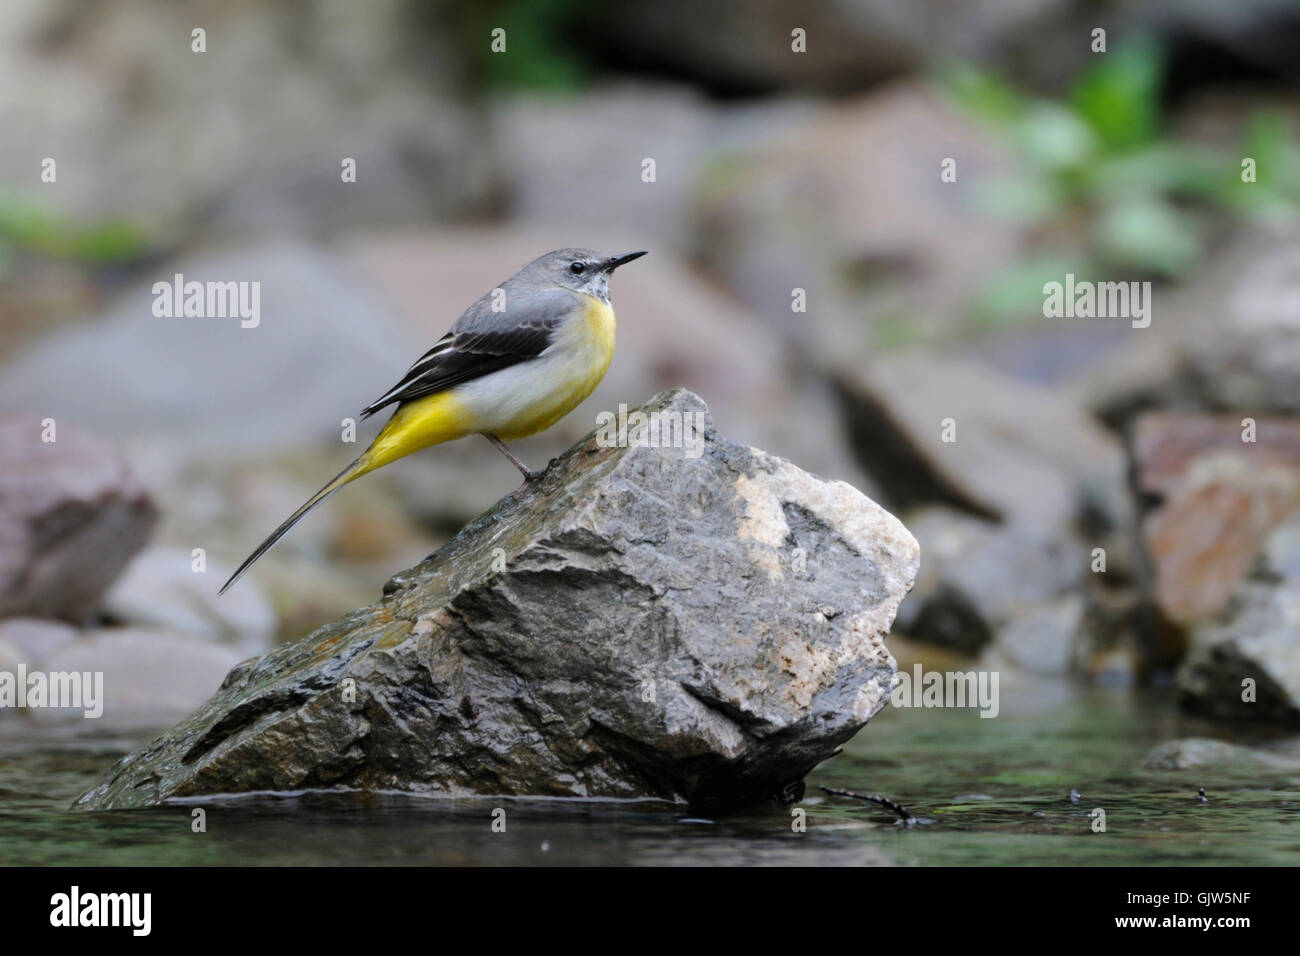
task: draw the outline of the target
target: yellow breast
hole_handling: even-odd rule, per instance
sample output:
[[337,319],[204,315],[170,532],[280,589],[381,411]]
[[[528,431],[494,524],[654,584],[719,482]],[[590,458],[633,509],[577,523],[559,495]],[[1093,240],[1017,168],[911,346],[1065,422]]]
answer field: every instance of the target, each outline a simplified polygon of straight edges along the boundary
[[588,302],[584,317],[586,324],[585,332],[591,349],[594,353],[593,376],[582,397],[585,398],[599,383],[610,366],[614,352],[616,324],[614,311],[609,304],[593,297],[587,296]]
[[600,299],[583,295],[586,301],[581,313],[561,327],[548,355],[537,361],[545,366],[545,373],[537,378],[546,382],[543,389],[528,388],[530,395],[525,407],[497,430],[498,437],[507,440],[524,437],[547,429],[570,412],[591,394],[603,378],[611,364],[615,343],[615,317],[613,309]]

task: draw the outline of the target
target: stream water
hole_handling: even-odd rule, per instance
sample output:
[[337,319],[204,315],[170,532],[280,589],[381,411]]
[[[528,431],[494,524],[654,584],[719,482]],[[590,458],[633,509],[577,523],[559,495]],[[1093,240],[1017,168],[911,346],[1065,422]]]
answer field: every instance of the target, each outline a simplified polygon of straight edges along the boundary
[[[206,833],[192,832],[190,805],[143,811],[89,814],[67,810],[74,797],[99,779],[112,762],[143,739],[70,739],[32,731],[18,715],[0,721],[0,864],[87,865],[471,864],[1140,865],[1167,864],[1300,865],[1300,740],[1294,737],[1243,737],[1244,729],[1181,717],[1171,701],[1103,689],[1052,693],[984,720],[974,711],[887,709],[808,780],[806,832],[796,832],[792,813],[774,808],[704,818],[666,805],[492,798],[457,800],[338,794],[246,798],[205,803]],[[1253,745],[1264,758],[1177,771],[1148,769],[1143,758],[1154,744],[1179,737],[1213,737]],[[886,795],[926,822],[902,827],[886,808],[823,794],[818,785]],[[506,832],[492,831],[492,811],[505,808]],[[1106,832],[1094,832],[1094,808],[1105,810]]]

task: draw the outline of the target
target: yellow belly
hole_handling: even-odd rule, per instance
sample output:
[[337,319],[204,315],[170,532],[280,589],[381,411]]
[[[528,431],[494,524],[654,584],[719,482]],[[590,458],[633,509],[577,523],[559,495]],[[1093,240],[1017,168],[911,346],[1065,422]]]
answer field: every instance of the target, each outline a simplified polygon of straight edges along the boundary
[[370,448],[363,456],[357,470],[348,480],[353,479],[419,450],[473,433],[472,421],[464,404],[452,390],[428,396],[399,407]]
[[593,297],[583,296],[587,303],[580,319],[570,322],[561,332],[556,344],[557,359],[546,372],[546,383],[518,414],[496,427],[495,434],[503,440],[512,440],[529,436],[549,428],[574,409],[591,394],[603,378],[611,364],[615,342],[615,314],[609,305]]
[[589,396],[606,374],[612,359],[615,340],[615,317],[612,308],[595,297],[583,296],[586,301],[582,314],[561,328],[554,344],[545,355],[399,407],[348,480],[353,479],[421,449],[476,433],[492,433],[504,441],[522,438],[549,428]]

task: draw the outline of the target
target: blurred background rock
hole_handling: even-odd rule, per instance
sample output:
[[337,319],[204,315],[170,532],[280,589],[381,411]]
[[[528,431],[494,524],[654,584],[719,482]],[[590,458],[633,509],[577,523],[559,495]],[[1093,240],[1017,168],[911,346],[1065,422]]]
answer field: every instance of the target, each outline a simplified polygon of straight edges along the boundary
[[[596,414],[679,384],[701,393],[723,433],[853,484],[899,513],[922,541],[922,578],[900,613],[895,651],[911,660],[1004,667],[1022,679],[1176,683],[1188,707],[1221,716],[1300,723],[1294,524],[1300,499],[1300,152],[1297,148],[1300,5],[1274,0],[1133,3],[835,0],[798,9],[772,0],[627,4],[394,0],[318,3],[8,0],[0,15],[0,317],[0,513],[22,524],[3,530],[0,661],[159,662],[179,674],[165,707],[188,712],[234,661],[371,601],[388,575],[417,561],[516,484],[516,473],[480,440],[422,453],[353,486],[313,516],[219,602],[214,593],[230,567],[358,449],[341,441],[344,420],[391,384],[472,300],[539,253],[562,244],[652,251],[615,281],[620,344],[606,381],[570,418],[517,450],[538,465],[593,427]],[[262,324],[252,330],[234,320],[154,318],[151,285],[173,277],[262,282]],[[1043,318],[1043,283],[1077,278],[1155,283],[1153,322]],[[63,600],[28,585],[61,554],[92,560],[101,580],[68,571]],[[39,423],[51,417],[69,438],[58,455],[41,450]],[[49,510],[78,518],[44,538],[29,532]],[[1260,707],[1237,706],[1243,675],[1261,682]],[[141,663],[119,677],[147,690],[161,673]],[[1238,440],[1243,416],[1258,419],[1258,444]],[[357,182],[340,181],[343,158],[356,159]],[[44,158],[57,161],[57,183],[40,181]],[[952,417],[959,441],[940,441],[941,420]],[[793,28],[806,30],[807,53],[791,52]],[[494,27],[506,29],[506,52],[490,52]],[[206,30],[206,53],[191,52],[193,28]],[[1106,29],[1106,53],[1091,52],[1095,27]],[[1256,161],[1256,182],[1241,181],[1242,158]],[[940,181],[944,159],[956,159],[956,182]]]

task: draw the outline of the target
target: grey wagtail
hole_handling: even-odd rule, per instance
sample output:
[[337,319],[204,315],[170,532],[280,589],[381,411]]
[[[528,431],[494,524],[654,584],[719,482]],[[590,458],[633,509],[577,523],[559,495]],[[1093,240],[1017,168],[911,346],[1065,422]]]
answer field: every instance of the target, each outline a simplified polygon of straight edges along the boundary
[[221,594],[299,521],[345,484],[416,451],[473,434],[482,434],[518,468],[528,483],[544,474],[528,469],[503,443],[546,430],[582,402],[601,381],[611,363],[615,338],[615,317],[609,297],[609,278],[615,269],[646,254],[641,251],[606,257],[586,248],[551,251],[528,264],[468,308],[437,343],[416,362],[398,383],[361,411],[362,420],[389,405],[397,405],[390,419],[367,450],[309,499],[261,543],[221,588]]

